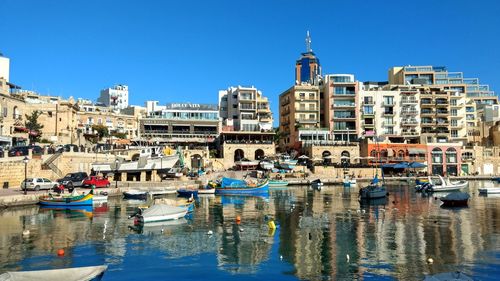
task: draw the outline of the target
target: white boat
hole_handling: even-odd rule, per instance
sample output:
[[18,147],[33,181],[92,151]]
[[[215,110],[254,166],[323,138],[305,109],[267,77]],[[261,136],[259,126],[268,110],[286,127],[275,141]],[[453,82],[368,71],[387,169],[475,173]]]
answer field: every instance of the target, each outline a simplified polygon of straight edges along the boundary
[[0,274],[0,281],[21,281],[26,280],[51,281],[55,280],[76,281],[81,281],[92,280],[99,277],[103,275],[107,268],[106,264],[101,266],[79,267],[60,269],[44,270],[30,271],[8,272]]
[[252,161],[245,158],[244,158],[239,161],[237,161],[236,160],[235,165],[240,168],[238,169],[244,170],[242,169],[247,170],[257,168],[255,167],[259,166],[259,162],[257,161]]
[[324,184],[322,183],[320,179],[315,179],[317,180],[313,180],[311,183],[311,187],[318,190],[321,190]]
[[368,200],[372,199],[383,198],[387,196],[387,192],[386,188],[384,184],[379,182],[378,175],[375,175],[375,176],[369,185],[361,188],[359,191],[359,196],[361,200]]
[[357,182],[356,178],[352,178],[346,177],[345,179],[344,177],[343,184],[345,187],[356,186]]
[[428,181],[431,185],[431,186],[428,190],[428,191],[435,192],[442,192],[459,190],[468,186],[468,181],[464,180],[456,181],[451,181],[447,178],[448,179],[444,179],[441,175],[436,176],[439,178],[439,182],[433,181],[431,177],[429,175],[428,180]]
[[275,164],[276,167],[280,169],[293,170],[297,164],[298,160],[292,160],[290,156],[288,155],[281,155],[278,160]]
[[180,219],[186,215],[188,211],[188,207],[181,207],[173,206],[165,204],[157,204],[150,207],[145,210],[140,209],[141,211],[137,214],[133,215],[136,217],[136,223],[143,223],[163,221]]
[[270,161],[264,160],[260,162],[259,165],[262,169],[267,170],[272,170],[274,167],[274,163]]
[[140,171],[165,169],[169,169],[173,167],[178,162],[179,158],[177,154],[171,155],[162,155],[159,147],[150,147],[142,149],[137,160],[129,161],[119,160],[118,164],[115,163],[115,160],[108,162],[100,162],[92,163],[92,169],[96,172],[102,172],[106,173],[111,172],[129,172]]
[[500,194],[500,188],[498,187],[491,187],[487,188],[480,188],[478,189],[479,193],[484,194]]

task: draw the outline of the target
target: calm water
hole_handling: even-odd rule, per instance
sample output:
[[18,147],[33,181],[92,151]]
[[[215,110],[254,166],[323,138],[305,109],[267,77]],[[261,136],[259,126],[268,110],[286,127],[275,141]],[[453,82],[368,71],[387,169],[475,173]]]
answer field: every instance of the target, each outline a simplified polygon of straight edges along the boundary
[[[306,186],[271,191],[269,197],[201,197],[194,214],[186,219],[134,229],[127,216],[133,213],[135,207],[144,203],[126,201],[116,198],[101,206],[88,210],[56,210],[33,207],[9,209],[0,212],[0,273],[9,270],[31,270],[107,264],[109,268],[102,280],[239,280],[422,280],[424,275],[460,269],[478,280],[498,280],[500,273],[500,197],[478,196],[477,187],[494,186],[492,182],[471,182],[468,190],[472,197],[469,208],[455,209],[443,209],[434,197],[423,197],[405,184],[389,186],[390,198],[376,205],[361,206],[357,200],[357,188],[327,187],[320,191],[309,190]],[[268,229],[266,218],[274,218],[279,227],[274,233]],[[66,255],[60,258],[55,254],[60,247],[65,249]],[[29,229],[32,235],[22,238],[23,229]],[[435,262],[431,265],[425,262],[431,256]],[[241,222],[237,225],[235,217],[241,216]],[[206,234],[210,230],[214,233],[210,236]]]

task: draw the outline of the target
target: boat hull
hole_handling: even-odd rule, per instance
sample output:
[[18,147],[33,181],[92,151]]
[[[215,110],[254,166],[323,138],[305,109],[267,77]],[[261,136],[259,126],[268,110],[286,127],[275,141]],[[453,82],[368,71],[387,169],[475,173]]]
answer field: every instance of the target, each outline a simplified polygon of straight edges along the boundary
[[201,188],[198,190],[198,194],[200,195],[205,194],[215,194],[215,188]]
[[443,202],[442,206],[445,207],[467,207],[468,205],[468,199],[460,200],[446,200],[442,198],[441,199],[442,203]]
[[189,206],[176,206],[156,205],[146,210],[141,214],[136,216],[136,220],[133,222],[136,224],[155,222],[173,220],[179,219],[184,217],[188,212]]
[[376,188],[369,187],[365,187],[360,190],[360,199],[365,200],[381,198],[383,198],[387,196],[387,191],[385,187],[374,187]]
[[75,200],[74,197],[51,198],[47,196],[40,197],[39,199],[39,203],[40,205],[49,206],[56,206],[60,207],[69,206],[67,207],[74,206],[92,206],[93,204],[93,196],[92,194],[88,194],[84,196]]
[[197,190],[179,189],[178,191],[177,189],[178,196],[182,197],[189,198],[193,196],[193,197],[197,197],[199,191]]
[[267,180],[266,182],[258,186],[254,187],[216,187],[215,192],[215,194],[226,195],[248,195],[265,194],[269,192],[269,183]]
[[279,180],[270,180],[269,183],[269,187],[280,187],[287,186],[289,183],[287,181]]
[[478,191],[482,194],[500,194],[500,188],[479,188]]
[[124,199],[131,199],[142,200],[146,200],[147,198],[147,192],[129,192],[125,191],[124,193],[123,191]]
[[65,280],[69,281],[78,280],[94,280],[94,278],[99,278],[103,275],[107,268],[106,264],[101,266],[79,267],[61,269],[43,270],[31,271],[9,272],[4,273],[0,275],[0,280],[10,281],[11,280],[38,280],[42,281],[49,280]]

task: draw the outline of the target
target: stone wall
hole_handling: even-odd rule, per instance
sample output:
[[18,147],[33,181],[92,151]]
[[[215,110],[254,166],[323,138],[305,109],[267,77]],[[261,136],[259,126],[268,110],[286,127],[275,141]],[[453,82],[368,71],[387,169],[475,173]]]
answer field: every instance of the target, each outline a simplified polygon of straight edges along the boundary
[[264,156],[270,156],[275,154],[275,144],[234,144],[224,143],[223,148],[223,164],[226,169],[234,166],[234,161],[235,153],[238,149],[243,151],[243,157],[251,160],[255,160],[255,152],[260,149],[263,151]]
[[[314,167],[313,171],[314,175],[331,178],[343,178],[344,176],[344,172],[343,168],[337,168],[330,166],[325,167],[323,166],[314,166]],[[357,177],[369,178],[374,176],[376,169],[374,168],[349,168],[348,171],[349,176],[353,174]],[[380,168],[378,168],[378,174],[380,178],[381,173]]]
[[315,145],[311,146],[305,146],[303,149],[305,154],[312,159],[316,158],[321,159],[324,157],[323,153],[331,155],[331,163],[341,163],[341,158],[342,152],[346,152],[349,154],[350,162],[353,163],[359,163],[359,146],[350,146],[346,145],[342,146],[324,146]]

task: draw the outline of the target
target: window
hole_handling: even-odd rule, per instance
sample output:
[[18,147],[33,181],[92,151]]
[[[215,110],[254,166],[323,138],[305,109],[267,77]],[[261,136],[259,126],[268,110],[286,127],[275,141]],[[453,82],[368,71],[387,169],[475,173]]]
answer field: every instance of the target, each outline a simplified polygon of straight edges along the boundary
[[373,107],[374,106],[364,106],[363,109],[364,114],[374,114]]
[[458,114],[458,113],[457,109],[451,109],[451,116],[457,116]]
[[385,96],[383,97],[384,99],[384,105],[393,105],[394,103],[394,97],[390,96]]
[[384,125],[393,125],[393,117],[384,117]]
[[390,135],[394,134],[394,128],[392,127],[387,127],[389,128],[385,128],[384,134],[388,134]]
[[299,97],[300,99],[304,99],[305,97],[305,93],[299,93]]
[[364,103],[367,104],[373,104],[373,97],[364,97]]
[[305,116],[307,115],[304,114],[300,114],[300,116],[299,120],[305,120]]
[[451,105],[453,106],[457,106],[457,100],[456,99],[452,99],[451,101]]
[[458,131],[456,130],[451,130],[451,137],[456,137],[454,138],[458,137]]
[[[455,119],[451,120],[451,126],[455,126],[454,127],[458,126],[458,120],[453,120]],[[453,130],[452,131],[453,133]]]
[[52,111],[48,111],[47,113],[49,118],[50,117],[51,119],[52,115]]
[[305,110],[305,104],[300,104],[300,110],[303,110],[301,111]]
[[309,99],[315,99],[315,94],[313,93],[309,93]]
[[309,114],[309,118],[310,120],[314,120],[315,118],[315,114]]

